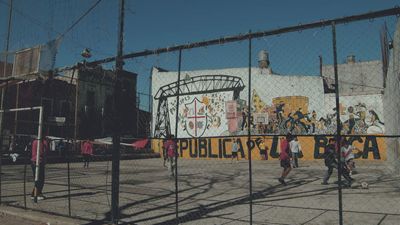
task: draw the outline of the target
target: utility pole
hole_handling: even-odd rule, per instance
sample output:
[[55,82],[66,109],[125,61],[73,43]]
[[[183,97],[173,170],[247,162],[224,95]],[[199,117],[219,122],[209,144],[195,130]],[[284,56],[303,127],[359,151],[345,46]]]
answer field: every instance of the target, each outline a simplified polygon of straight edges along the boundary
[[[9,43],[10,39],[11,29],[11,25],[13,6],[13,0],[8,0],[10,1],[9,8],[9,12],[8,25],[6,43],[5,54],[5,58],[3,68],[3,78],[5,78],[7,72],[8,60]],[[3,119],[4,115],[3,111],[1,111],[0,116],[0,153],[2,152],[3,144]],[[1,92],[0,109],[0,110],[4,110],[4,101],[6,92],[7,84],[6,86],[2,88]],[[1,189],[1,171],[2,166],[1,157],[0,158],[0,204],[2,203],[1,198],[2,194]]]
[[123,69],[123,44],[124,22],[124,0],[119,0],[119,8],[118,31],[118,40],[116,62],[116,70],[114,88],[114,110],[113,114],[114,120],[113,148],[112,157],[112,192],[111,201],[112,199],[111,208],[111,222],[114,224],[118,224],[119,214],[119,184],[120,162],[120,125],[121,121],[119,109],[121,108],[119,99],[117,99],[121,97],[120,91],[121,92],[119,77]]
[[[1,77],[5,78],[7,74],[8,60],[9,43],[11,30],[12,11],[13,9],[13,0],[10,0],[9,9],[8,27],[7,34],[6,44],[5,51],[5,59],[3,63],[3,76]],[[1,93],[1,97],[0,110],[4,110],[5,88],[6,90],[7,86],[6,86],[2,88]],[[0,113],[0,131],[1,141],[2,143],[3,119],[3,113]],[[0,146],[1,148],[2,146],[2,145]]]

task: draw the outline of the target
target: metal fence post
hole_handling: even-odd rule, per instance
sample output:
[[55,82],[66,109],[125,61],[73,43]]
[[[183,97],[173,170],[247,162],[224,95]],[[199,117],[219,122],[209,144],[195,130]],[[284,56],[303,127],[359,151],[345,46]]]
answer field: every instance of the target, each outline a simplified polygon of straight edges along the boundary
[[[177,101],[175,123],[175,139],[177,142],[178,134],[178,122],[179,116],[178,118],[179,108],[179,99],[180,91],[179,93],[180,87],[181,70],[182,54],[182,49],[180,49],[179,52],[178,71],[178,76],[177,93],[176,91],[177,97]],[[175,197],[176,217],[177,223],[179,223],[179,217],[178,198],[178,157],[176,153],[175,156]]]
[[338,77],[337,56],[336,35],[336,27],[335,22],[332,22],[332,39],[334,68],[335,84],[335,92],[336,114],[336,140],[338,164],[338,192],[339,214],[339,225],[343,225],[343,214],[342,193],[342,188],[341,179],[342,171],[341,156],[340,152],[341,130],[340,118],[339,99],[339,86]]
[[111,214],[111,220],[113,224],[118,224],[119,216],[119,189],[120,181],[119,183],[120,167],[120,128],[119,128],[121,120],[118,110],[121,106],[120,106],[118,98],[121,97],[121,88],[119,84],[119,76],[123,69],[123,43],[124,21],[124,0],[120,0],[119,3],[118,33],[118,41],[116,63],[116,71],[114,89],[114,133],[112,141],[113,142],[112,161],[112,191]]
[[[67,165],[67,182],[68,200],[68,215],[71,216],[71,191],[70,174],[70,163],[69,148],[67,147],[67,143],[65,144],[65,148],[64,150],[66,155]],[[76,142],[76,139],[73,141],[72,142],[74,145],[75,146]],[[75,150],[75,147],[72,147],[74,148]]]
[[27,164],[29,161],[29,156],[28,153],[25,160],[24,158],[24,176],[23,174],[24,178],[23,186],[24,198],[24,209],[27,209],[26,193],[26,184]]
[[[247,144],[248,152],[249,180],[249,204],[250,220],[250,224],[252,224],[252,218],[253,220],[252,213],[253,209],[252,182],[252,155],[250,143],[251,139],[251,87],[251,68],[252,62],[251,64],[252,56],[252,40],[251,35],[249,35],[249,39],[248,48],[249,49],[248,54],[248,78],[249,80],[248,85],[249,83],[248,92],[248,116],[247,120],[248,128],[248,137]],[[249,34],[251,34],[251,31],[249,31]]]
[[[6,77],[7,69],[7,59],[8,55],[10,38],[11,31],[11,27],[13,8],[13,0],[9,0],[9,11],[8,24],[7,35],[5,53],[6,51],[6,56],[4,62],[4,68],[2,72],[3,72],[3,77]],[[3,123],[4,111],[0,114],[0,157],[2,154],[3,144]],[[4,110],[5,103],[6,99],[5,97],[7,93],[8,81],[6,81],[6,86],[1,88],[1,103],[0,110]],[[1,156],[0,158],[0,204],[2,204],[2,161]]]

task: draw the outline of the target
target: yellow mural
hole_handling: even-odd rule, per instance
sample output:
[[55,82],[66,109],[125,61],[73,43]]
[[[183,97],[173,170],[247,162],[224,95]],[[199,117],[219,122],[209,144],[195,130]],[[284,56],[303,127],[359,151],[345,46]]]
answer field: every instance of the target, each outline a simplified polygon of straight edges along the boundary
[[282,97],[273,98],[273,100],[272,101],[274,105],[284,104],[284,111],[283,113],[286,118],[291,112],[293,114],[300,109],[304,115],[308,113],[308,107],[309,101],[308,97],[304,96],[284,96]]
[[[238,138],[226,137],[228,138],[197,138],[179,139],[178,144],[178,152],[180,157],[190,159],[230,159],[233,140]],[[250,140],[249,146],[246,144],[248,140],[247,137],[240,137],[239,150],[238,154],[239,158],[248,159],[248,150],[251,149],[252,159],[255,160],[265,160],[265,151],[260,148],[262,141],[267,148],[268,160],[277,160],[279,157],[281,137],[276,136],[272,137],[253,136]],[[384,137],[374,136],[368,136],[364,137],[349,138],[350,143],[362,151],[356,154],[355,155],[358,160],[386,160],[386,145]],[[302,160],[317,160],[323,158],[324,148],[327,144],[329,136],[316,136],[312,137],[297,137],[302,148],[303,155]],[[152,144],[153,151],[160,153],[162,152],[163,140],[161,139],[153,139]]]

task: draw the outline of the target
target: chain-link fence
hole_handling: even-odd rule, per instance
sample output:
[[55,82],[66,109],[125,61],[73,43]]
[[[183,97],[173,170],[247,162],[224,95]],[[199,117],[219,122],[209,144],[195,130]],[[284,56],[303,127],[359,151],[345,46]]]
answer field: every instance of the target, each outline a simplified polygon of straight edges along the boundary
[[[108,59],[94,63],[81,62],[61,77],[34,81],[36,86],[24,81],[13,85],[7,84],[4,109],[43,106],[45,134],[49,149],[43,193],[47,199],[35,201],[29,200],[34,179],[30,167],[34,164],[31,142],[37,139],[39,115],[32,112],[3,112],[1,198],[2,203],[96,222],[109,220],[116,217],[121,223],[134,224],[395,224],[400,216],[398,191],[400,162],[398,153],[400,132],[398,105],[400,30],[398,19],[399,9],[389,10],[261,32],[251,32],[241,35],[124,55],[124,71],[116,79]],[[112,135],[121,134],[120,156],[113,159]],[[27,99],[28,93],[39,101],[25,106],[19,99]],[[117,204],[117,213],[109,208]],[[50,99],[57,92],[65,93]]]

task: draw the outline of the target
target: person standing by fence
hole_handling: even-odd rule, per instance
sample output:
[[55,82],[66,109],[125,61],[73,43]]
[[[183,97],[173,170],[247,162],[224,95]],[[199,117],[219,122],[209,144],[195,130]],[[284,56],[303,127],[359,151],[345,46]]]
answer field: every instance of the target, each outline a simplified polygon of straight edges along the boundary
[[292,153],[293,163],[293,168],[295,168],[299,167],[298,163],[298,159],[301,151],[301,147],[298,141],[298,138],[296,137],[294,137],[293,140],[290,141],[289,146],[290,144],[290,149]]
[[235,141],[235,138],[232,144],[232,148],[231,152],[232,150],[231,163],[232,163],[234,158],[236,158],[236,162],[237,161],[239,160],[238,156],[239,142],[239,138],[237,139]]
[[81,148],[81,153],[83,157],[84,163],[84,168],[89,168],[89,165],[90,159],[93,154],[93,145],[91,141],[92,140],[86,140],[82,143]]
[[[48,152],[49,148],[48,142],[46,138],[43,138],[40,143],[40,149],[39,156],[38,156],[37,155],[38,140],[34,139],[32,143],[31,162],[31,166],[33,174],[33,177],[35,181],[33,191],[32,189],[31,199],[33,199],[37,196],[37,200],[44,200],[45,198],[42,191],[43,191],[44,184],[45,180],[45,170],[46,156]],[[37,158],[38,157],[39,157],[38,170],[38,178],[36,181],[36,170],[37,166],[36,162]]]

